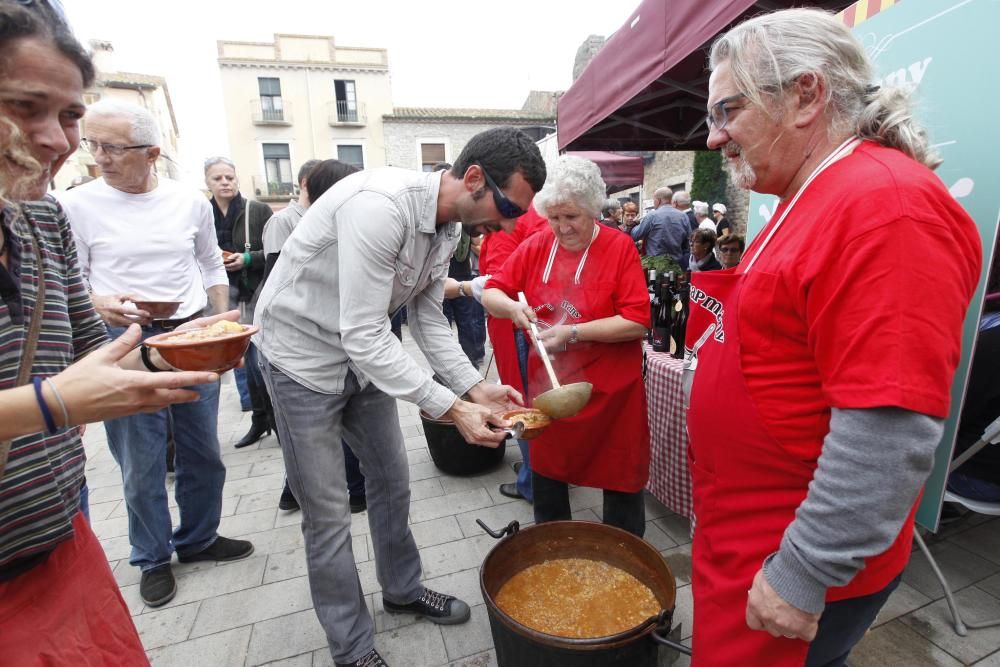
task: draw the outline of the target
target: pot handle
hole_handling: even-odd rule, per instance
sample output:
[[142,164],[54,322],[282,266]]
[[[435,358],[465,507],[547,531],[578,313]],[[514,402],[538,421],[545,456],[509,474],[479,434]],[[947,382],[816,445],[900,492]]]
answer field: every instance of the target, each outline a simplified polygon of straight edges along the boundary
[[482,520],[477,518],[476,522],[487,534],[496,539],[500,539],[510,535],[516,534],[519,530],[519,522],[515,520],[509,523],[506,527],[499,531],[495,531],[488,527]]
[[675,650],[685,655],[692,656],[691,649],[683,645],[668,638],[667,636],[671,630],[672,618],[672,612],[667,610],[662,610],[657,621],[657,626],[649,633],[652,640],[657,643]]

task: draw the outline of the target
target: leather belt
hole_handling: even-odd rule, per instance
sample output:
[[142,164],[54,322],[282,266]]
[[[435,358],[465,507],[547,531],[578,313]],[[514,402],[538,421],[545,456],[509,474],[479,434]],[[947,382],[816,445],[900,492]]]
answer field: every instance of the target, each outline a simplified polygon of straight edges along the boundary
[[170,331],[175,329],[179,326],[200,317],[200,314],[195,314],[185,318],[175,319],[153,319],[149,326],[162,329],[165,331]]

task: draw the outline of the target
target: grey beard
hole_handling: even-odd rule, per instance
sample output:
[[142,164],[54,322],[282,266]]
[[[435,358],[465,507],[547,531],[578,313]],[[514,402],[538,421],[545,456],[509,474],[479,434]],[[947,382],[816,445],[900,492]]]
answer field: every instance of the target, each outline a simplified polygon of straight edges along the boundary
[[757,176],[752,167],[741,153],[736,163],[733,163],[727,160],[724,165],[731,178],[732,182],[740,189],[751,190],[757,179]]

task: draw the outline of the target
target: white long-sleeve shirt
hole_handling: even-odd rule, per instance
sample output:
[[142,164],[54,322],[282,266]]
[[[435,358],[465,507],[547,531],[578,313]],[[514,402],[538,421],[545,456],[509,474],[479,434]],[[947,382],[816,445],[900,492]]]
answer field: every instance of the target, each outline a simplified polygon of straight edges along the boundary
[[212,286],[229,284],[217,242],[211,205],[198,189],[161,177],[156,188],[149,193],[133,194],[117,190],[99,179],[65,192],[54,193],[66,211],[75,238],[82,274],[94,293],[100,295],[130,293],[142,300],[158,301],[179,300],[183,302],[173,318],[183,318],[199,313],[208,304],[206,290]]
[[[443,289],[451,257],[460,237],[459,224],[437,225],[436,216],[441,173],[422,173],[390,168],[361,171],[337,182],[312,205],[282,247],[281,254],[259,297],[255,321],[262,329],[253,339],[269,362],[301,384],[320,393],[341,393],[349,369],[363,382],[370,381],[391,396],[415,403],[434,418],[448,411],[455,399],[483,379],[461,350],[442,312]],[[389,314],[407,305],[409,330],[434,371],[452,390],[440,385],[406,353],[390,330]]]

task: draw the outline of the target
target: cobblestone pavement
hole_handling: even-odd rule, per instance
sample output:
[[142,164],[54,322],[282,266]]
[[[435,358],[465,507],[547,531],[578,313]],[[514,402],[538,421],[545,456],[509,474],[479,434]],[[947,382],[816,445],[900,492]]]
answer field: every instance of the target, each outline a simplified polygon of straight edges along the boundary
[[[332,667],[333,663],[309,596],[299,515],[276,509],[283,482],[283,464],[276,437],[270,435],[251,448],[236,450],[231,446],[249,429],[249,414],[241,412],[230,373],[223,380],[218,431],[227,470],[220,534],[252,540],[256,550],[250,559],[226,564],[174,564],[179,590],[173,602],[156,609],[145,607],[138,594],[139,571],[128,564],[128,531],[120,473],[108,450],[102,424],[90,425],[85,437],[92,520],[153,665],[165,667],[237,667],[263,665],[287,667]],[[497,485],[514,480],[510,465],[520,457],[516,446],[508,446],[503,465],[486,474],[465,478],[445,476],[431,462],[415,405],[400,402],[399,415],[410,465],[412,530],[421,551],[425,581],[432,588],[459,596],[473,607],[470,623],[445,628],[411,616],[387,616],[382,608],[366,514],[355,515],[352,529],[354,554],[367,602],[377,627],[376,646],[392,667],[484,667],[497,664],[478,578],[478,567],[495,541],[480,531],[476,518],[496,527],[515,519],[524,524],[533,522],[530,505],[499,495]],[[950,627],[942,592],[924,558],[916,552],[897,592],[851,659],[854,667],[878,666],[970,665],[1000,667],[1000,628],[970,631],[968,638],[959,638]],[[1000,617],[1000,521],[975,516],[953,527],[931,545],[937,559],[955,589],[968,621]],[[647,494],[647,540],[665,555],[678,582],[676,623],[680,621],[684,640],[691,636],[690,553],[689,524]],[[577,487],[570,492],[574,518],[599,520],[602,499],[599,490]],[[406,347],[420,359],[411,339],[406,338]]]

